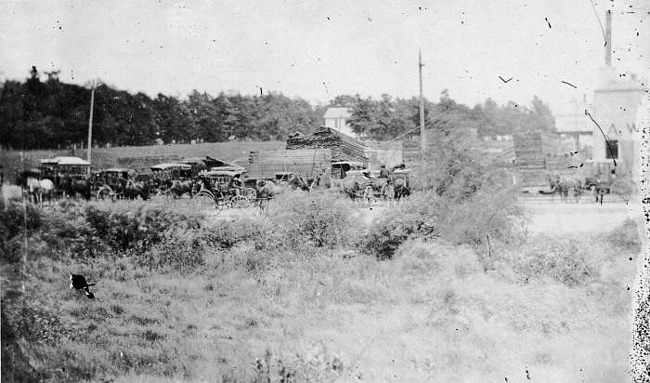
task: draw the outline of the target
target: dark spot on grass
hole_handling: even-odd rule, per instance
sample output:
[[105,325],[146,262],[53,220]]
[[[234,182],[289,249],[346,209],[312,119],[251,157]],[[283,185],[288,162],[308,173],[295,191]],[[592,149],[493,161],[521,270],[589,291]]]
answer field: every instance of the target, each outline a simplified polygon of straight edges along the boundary
[[133,322],[141,326],[146,326],[154,324],[158,324],[160,323],[158,319],[154,319],[150,318],[135,316],[137,315],[132,315],[130,319]]
[[149,330],[147,330],[143,335],[144,338],[149,341],[154,341],[161,340],[165,338],[165,336],[156,332]]
[[112,304],[111,309],[115,314],[119,315],[123,313],[124,311],[124,310],[121,306],[117,305],[113,305]]

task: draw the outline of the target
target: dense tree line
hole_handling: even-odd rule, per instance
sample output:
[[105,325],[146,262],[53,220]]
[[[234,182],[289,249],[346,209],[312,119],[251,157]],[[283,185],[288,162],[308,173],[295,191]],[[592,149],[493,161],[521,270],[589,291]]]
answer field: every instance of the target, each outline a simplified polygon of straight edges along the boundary
[[[159,94],[153,99],[143,93],[130,94],[101,83],[95,90],[95,102],[93,122],[93,141],[95,145],[131,146],[153,144],[160,140],[165,143],[200,142],[217,142],[229,140],[283,140],[296,131],[307,134],[323,123],[322,117],[327,106],[313,105],[301,98],[291,98],[275,92],[259,96],[220,94],[215,97],[195,90],[185,99]],[[60,82],[55,73],[48,73],[47,81],[42,81],[36,68],[32,68],[30,75],[24,82],[6,81],[0,93],[0,144],[6,148],[23,149],[65,148],[74,145],[86,145],[91,92],[89,88]],[[510,103],[500,106],[490,99],[472,108],[456,103],[445,90],[436,103],[425,99],[425,119],[428,126],[445,126],[460,129],[474,129],[480,137],[510,134],[517,131],[532,129],[552,131],[555,127],[553,117],[548,106],[535,96],[531,107]],[[348,106],[352,113],[349,122],[355,132],[367,138],[379,140],[392,139],[419,127],[419,100],[414,97],[409,99],[395,98],[385,94],[378,99],[347,95],[336,96],[328,105]]]
[[[511,135],[517,132],[534,130],[551,132],[555,130],[554,118],[548,106],[535,95],[530,107],[511,102],[501,106],[489,98],[483,103],[476,105],[472,108],[454,101],[445,89],[437,103],[424,99],[425,124],[428,128],[437,127],[447,127],[462,130],[474,130],[479,137],[494,137],[498,135]],[[341,96],[334,100],[351,108],[352,116],[349,122],[354,132],[371,139],[379,140],[393,138],[416,129],[420,124],[419,99],[414,97],[409,99],[393,98],[385,93],[377,100],[368,98]]]
[[[182,143],[194,140],[200,142],[217,142],[231,139],[280,140],[297,131],[307,134],[322,123],[323,106],[313,107],[305,100],[272,93],[258,96],[227,95],[222,93],[215,97],[195,91],[184,100],[162,94],[153,99],[143,93],[132,94],[101,83],[95,90],[93,125],[93,141],[95,145],[129,146],[153,144],[157,141]],[[7,148],[22,149],[65,148],[74,145],[86,145],[90,107],[91,92],[89,88],[60,82],[55,75],[49,74],[47,81],[41,81],[40,74],[33,67],[30,77],[23,82],[7,81],[3,84],[0,96],[0,145]]]

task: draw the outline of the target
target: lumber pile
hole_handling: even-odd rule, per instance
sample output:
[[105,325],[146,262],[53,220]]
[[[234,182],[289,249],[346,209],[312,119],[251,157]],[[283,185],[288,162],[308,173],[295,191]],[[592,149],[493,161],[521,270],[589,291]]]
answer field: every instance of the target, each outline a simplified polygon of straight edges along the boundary
[[362,142],[328,127],[319,127],[311,136],[305,136],[298,134],[291,136],[287,141],[286,150],[311,149],[331,149],[332,161],[353,161],[360,162],[367,164],[369,160],[366,154],[367,148]]
[[318,172],[322,170],[330,170],[332,159],[332,151],[329,149],[296,149],[294,150],[251,151],[249,155],[249,160],[245,167],[247,170],[247,177],[253,179],[276,179],[276,174],[288,172],[299,174],[305,177],[311,177]]

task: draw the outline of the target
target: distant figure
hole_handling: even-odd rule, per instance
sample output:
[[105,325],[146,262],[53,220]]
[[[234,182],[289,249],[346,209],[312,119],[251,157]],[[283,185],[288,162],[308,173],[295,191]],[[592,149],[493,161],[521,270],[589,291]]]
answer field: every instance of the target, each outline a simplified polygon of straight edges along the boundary
[[389,178],[390,173],[388,169],[387,169],[385,165],[381,165],[381,169],[379,174],[379,178]]
[[605,190],[603,189],[599,189],[597,193],[596,200],[597,204],[599,201],[600,205],[603,205],[603,199],[605,192]]
[[79,291],[83,290],[86,296],[90,299],[94,299],[94,294],[89,291],[89,287],[95,285],[95,283],[89,284],[87,283],[86,278],[82,275],[77,275],[70,273],[70,289],[74,288]]
[[243,184],[240,178],[240,174],[236,174],[231,180],[228,186],[228,187],[232,192],[235,195],[239,195],[243,187]]

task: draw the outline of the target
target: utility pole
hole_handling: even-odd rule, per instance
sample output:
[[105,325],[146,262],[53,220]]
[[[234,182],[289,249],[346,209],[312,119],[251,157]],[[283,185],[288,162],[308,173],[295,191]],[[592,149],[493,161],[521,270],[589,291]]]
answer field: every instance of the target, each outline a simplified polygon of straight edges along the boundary
[[422,68],[424,65],[422,62],[421,52],[419,49],[419,78],[420,98],[419,102],[420,116],[421,155],[421,165],[423,176],[426,169],[425,164],[426,143],[425,124],[424,106],[423,93]]
[[94,106],[94,100],[95,84],[95,80],[92,81],[91,90],[91,97],[90,112],[89,119],[88,138],[87,161],[91,163],[92,133],[93,112]]

